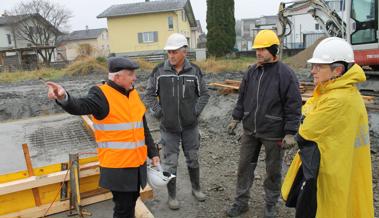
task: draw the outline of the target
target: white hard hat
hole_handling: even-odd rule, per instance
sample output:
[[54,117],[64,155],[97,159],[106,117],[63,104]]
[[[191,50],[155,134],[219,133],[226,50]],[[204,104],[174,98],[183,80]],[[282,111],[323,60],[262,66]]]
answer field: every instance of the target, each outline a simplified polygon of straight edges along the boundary
[[176,176],[168,172],[163,171],[159,164],[156,169],[150,166],[147,167],[147,175],[148,183],[154,188],[156,188],[165,187],[170,180],[176,177]]
[[354,53],[352,47],[348,42],[341,38],[335,37],[330,37],[323,40],[318,44],[313,53],[313,57],[307,61],[308,63],[323,64],[330,64],[335,62],[342,61],[348,63],[353,63],[354,61]]
[[188,42],[185,36],[181,34],[177,33],[172,33],[168,38],[165,45],[164,50],[176,50],[182,47],[187,46],[188,46]]

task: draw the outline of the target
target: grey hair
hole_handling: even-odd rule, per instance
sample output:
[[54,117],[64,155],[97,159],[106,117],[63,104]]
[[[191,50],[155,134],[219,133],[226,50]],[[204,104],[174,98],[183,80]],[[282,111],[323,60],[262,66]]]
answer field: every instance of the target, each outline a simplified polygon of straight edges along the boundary
[[118,73],[120,72],[115,72],[117,73],[108,73],[108,79],[112,81],[114,81],[115,76],[120,74]]
[[187,46],[184,46],[182,47],[178,50],[185,52],[189,51],[188,50]]
[[344,74],[346,70],[346,68],[345,64],[337,62],[335,63],[330,64],[331,71],[332,70],[333,70],[337,68],[338,67],[342,67],[342,73],[340,74]]

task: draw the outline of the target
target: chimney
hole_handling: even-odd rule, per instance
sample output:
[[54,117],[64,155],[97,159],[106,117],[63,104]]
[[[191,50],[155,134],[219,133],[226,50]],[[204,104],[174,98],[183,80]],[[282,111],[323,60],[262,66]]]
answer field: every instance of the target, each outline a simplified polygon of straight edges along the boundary
[[86,31],[90,30],[89,29],[87,24],[85,27]]

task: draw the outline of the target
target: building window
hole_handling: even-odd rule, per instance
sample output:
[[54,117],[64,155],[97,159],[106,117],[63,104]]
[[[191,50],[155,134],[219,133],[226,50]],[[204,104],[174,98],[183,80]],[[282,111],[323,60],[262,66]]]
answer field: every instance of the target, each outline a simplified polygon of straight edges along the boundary
[[184,10],[182,12],[182,19],[185,23],[186,21],[186,14]]
[[6,34],[9,46],[10,45],[12,44],[11,38],[11,35],[10,34]]
[[173,18],[174,17],[170,16],[168,18],[168,28],[169,30],[173,30],[174,25],[173,22]]
[[320,28],[320,26],[317,22],[315,25],[315,30],[319,30]]
[[154,31],[156,32],[146,32],[138,33],[138,42],[141,43],[148,43],[157,42],[158,40],[158,32]]

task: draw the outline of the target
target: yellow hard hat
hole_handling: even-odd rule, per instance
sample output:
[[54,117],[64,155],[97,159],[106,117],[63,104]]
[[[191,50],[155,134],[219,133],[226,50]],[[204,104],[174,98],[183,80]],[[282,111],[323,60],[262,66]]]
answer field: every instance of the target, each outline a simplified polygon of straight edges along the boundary
[[254,42],[252,48],[256,49],[261,48],[265,48],[269,47],[273,45],[279,45],[280,43],[279,39],[274,31],[270,30],[262,30],[260,31],[259,31],[254,40]]

